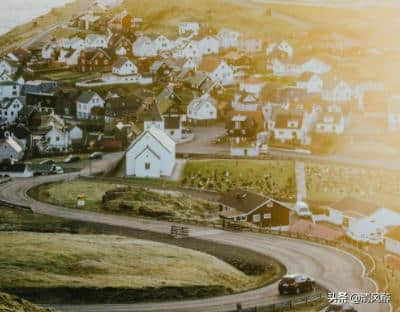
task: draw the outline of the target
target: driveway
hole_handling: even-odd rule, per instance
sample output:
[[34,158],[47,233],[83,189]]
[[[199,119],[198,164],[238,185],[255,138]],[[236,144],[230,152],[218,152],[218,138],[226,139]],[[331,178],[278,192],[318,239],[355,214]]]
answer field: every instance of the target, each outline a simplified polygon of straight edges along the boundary
[[201,127],[195,127],[192,129],[195,136],[194,140],[190,142],[182,144],[176,146],[176,153],[193,153],[212,154],[229,153],[229,144],[213,144],[212,141],[215,137],[225,134],[225,129],[223,124],[218,124],[213,126]]

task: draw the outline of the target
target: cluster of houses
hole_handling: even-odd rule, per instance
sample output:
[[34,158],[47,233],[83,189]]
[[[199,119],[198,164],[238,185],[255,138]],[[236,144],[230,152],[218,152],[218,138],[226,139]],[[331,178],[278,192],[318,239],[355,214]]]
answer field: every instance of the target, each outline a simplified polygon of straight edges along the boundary
[[[132,16],[124,9],[113,15],[103,4],[73,19],[68,27],[76,30],[76,35],[63,38],[51,38],[39,47],[28,50],[18,49],[0,58],[0,122],[1,128],[0,161],[6,159],[21,160],[25,154],[46,154],[54,152],[71,152],[77,148],[86,149],[127,150],[127,175],[158,176],[170,173],[173,166],[166,164],[166,169],[148,170],[141,173],[128,164],[131,160],[129,155],[140,155],[142,169],[149,167],[143,159],[153,156],[159,163],[154,169],[165,165],[161,151],[166,154],[175,153],[175,145],[194,138],[188,127],[213,124],[220,121],[225,123],[226,135],[231,143],[230,153],[234,156],[258,156],[268,145],[286,148],[309,147],[321,141],[314,138],[337,137],[343,134],[351,121],[352,111],[363,109],[365,94],[382,88],[373,84],[363,84],[352,86],[335,76],[331,65],[314,57],[308,58],[297,56],[294,47],[287,41],[267,42],[228,28],[215,30],[193,21],[178,23],[175,35],[146,32],[142,18]],[[43,78],[48,72],[62,75],[65,71],[90,78],[61,82]],[[400,127],[400,115],[394,107],[388,116],[390,130]],[[139,152],[131,152],[142,140],[150,140]],[[398,97],[392,97],[390,107],[396,106]],[[169,161],[175,161],[175,157],[168,157]]]

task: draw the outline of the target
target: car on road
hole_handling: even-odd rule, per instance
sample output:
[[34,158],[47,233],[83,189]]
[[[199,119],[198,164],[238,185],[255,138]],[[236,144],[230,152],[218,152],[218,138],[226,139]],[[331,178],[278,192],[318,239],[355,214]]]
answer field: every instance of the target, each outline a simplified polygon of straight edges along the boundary
[[330,304],[326,310],[324,311],[329,312],[357,312],[357,310],[351,305],[346,303],[344,304]]
[[316,285],[315,281],[311,278],[305,275],[301,274],[293,274],[289,275],[285,275],[279,283],[278,289],[279,287],[279,292],[281,295],[286,294],[299,294],[305,292],[309,292],[315,290]]
[[93,160],[96,159],[102,159],[103,155],[103,153],[101,152],[92,152],[94,153],[90,154],[89,159]]
[[60,166],[56,166],[55,169],[55,173],[58,174],[63,174],[64,173],[64,169]]
[[47,159],[42,161],[41,160],[40,165],[54,165],[55,163],[55,161],[51,159]]
[[64,163],[71,163],[76,162],[80,160],[80,157],[75,155],[69,155],[68,157],[64,159]]

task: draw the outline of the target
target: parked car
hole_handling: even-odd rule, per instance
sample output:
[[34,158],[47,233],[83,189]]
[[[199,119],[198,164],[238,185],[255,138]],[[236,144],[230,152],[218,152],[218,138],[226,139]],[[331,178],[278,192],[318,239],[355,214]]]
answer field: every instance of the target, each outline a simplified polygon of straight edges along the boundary
[[329,312],[357,312],[357,311],[352,305],[348,304],[330,304],[326,310],[324,311]]
[[42,161],[41,160],[40,165],[54,165],[55,163],[55,161],[51,159],[47,159]]
[[288,275],[284,276],[282,280],[279,283],[279,292],[281,295],[284,294],[298,294],[315,290],[316,284],[314,280],[307,276],[300,274],[291,274],[293,275]]
[[75,155],[69,155],[65,160],[64,158],[64,163],[71,163],[76,162],[80,160],[80,157]]
[[62,167],[58,166],[56,166],[55,169],[56,174],[63,174],[64,173],[64,169]]
[[89,159],[93,160],[94,159],[102,159],[103,155],[103,153],[101,152],[92,152],[94,153],[90,154]]
[[311,211],[309,208],[308,204],[302,201],[297,201],[295,205],[295,211],[298,216],[302,217],[306,217],[310,218],[312,215]]

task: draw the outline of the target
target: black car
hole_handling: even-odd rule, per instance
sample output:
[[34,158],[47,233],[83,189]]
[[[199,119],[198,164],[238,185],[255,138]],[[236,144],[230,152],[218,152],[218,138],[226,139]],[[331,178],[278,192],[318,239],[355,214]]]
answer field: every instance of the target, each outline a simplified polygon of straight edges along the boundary
[[305,292],[313,291],[315,289],[316,285],[314,280],[307,276],[300,274],[291,274],[293,275],[288,275],[284,276],[282,280],[279,283],[279,292],[281,295],[284,294],[299,294]]
[[357,311],[354,307],[349,304],[330,304],[326,310],[326,312],[357,312]]
[[47,159],[42,161],[41,160],[40,165],[54,165],[55,163],[55,161],[51,159]]
[[90,154],[89,159],[93,160],[96,159],[102,159],[103,155],[103,153],[101,152],[92,152],[94,153]]

